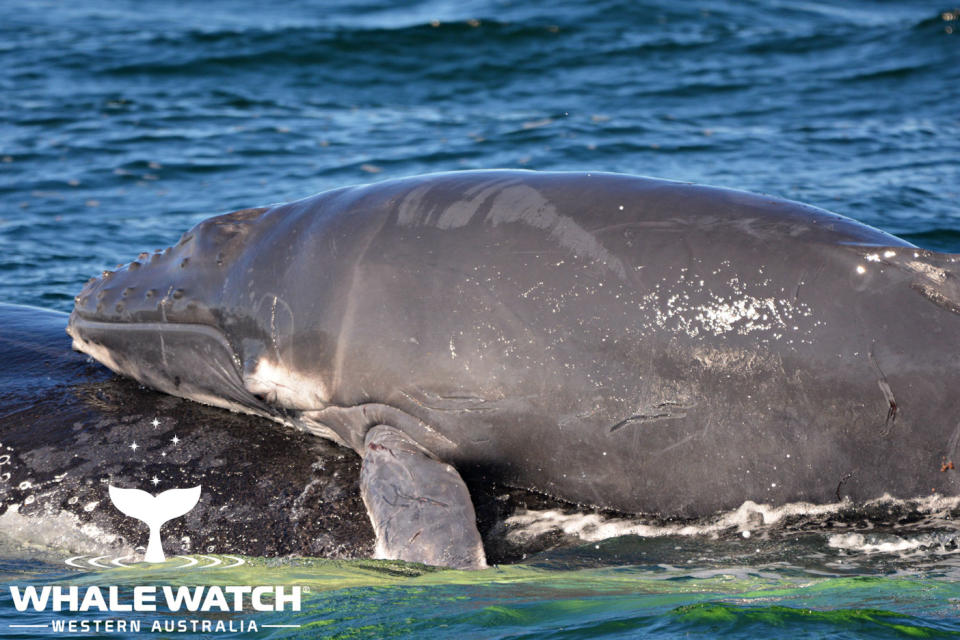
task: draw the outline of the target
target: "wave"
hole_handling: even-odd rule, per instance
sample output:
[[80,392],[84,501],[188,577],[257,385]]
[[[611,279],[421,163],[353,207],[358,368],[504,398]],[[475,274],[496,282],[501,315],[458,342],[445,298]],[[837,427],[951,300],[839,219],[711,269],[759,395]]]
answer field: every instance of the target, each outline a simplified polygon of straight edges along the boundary
[[[453,23],[421,24],[393,29],[347,29],[324,26],[292,27],[279,30],[251,29],[240,31],[203,32],[191,31],[181,34],[157,35],[147,43],[146,51],[153,55],[126,60],[120,59],[95,66],[101,73],[122,75],[147,73],[200,75],[215,69],[242,67],[326,65],[338,68],[373,59],[386,70],[396,69],[405,64],[426,68],[442,63],[450,56],[462,54],[475,59],[477,46],[493,55],[496,51],[531,44],[545,44],[558,32],[552,24],[515,24],[490,21],[470,21]],[[161,58],[153,57],[159,51]]]

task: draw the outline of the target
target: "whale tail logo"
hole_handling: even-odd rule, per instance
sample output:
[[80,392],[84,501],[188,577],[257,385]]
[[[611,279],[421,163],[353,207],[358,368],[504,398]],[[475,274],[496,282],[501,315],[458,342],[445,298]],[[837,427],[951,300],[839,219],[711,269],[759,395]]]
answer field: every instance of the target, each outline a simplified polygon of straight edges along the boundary
[[160,536],[160,527],[169,520],[184,515],[193,509],[200,499],[201,486],[184,489],[171,489],[154,496],[144,490],[119,488],[109,485],[109,497],[118,510],[128,516],[144,522],[149,528],[149,540],[144,558],[146,562],[156,563],[165,562]]

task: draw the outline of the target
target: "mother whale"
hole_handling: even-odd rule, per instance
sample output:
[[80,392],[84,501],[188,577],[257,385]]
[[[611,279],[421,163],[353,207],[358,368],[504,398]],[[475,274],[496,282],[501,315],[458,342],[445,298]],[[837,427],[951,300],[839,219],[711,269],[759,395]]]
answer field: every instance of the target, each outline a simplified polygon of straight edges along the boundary
[[952,256],[920,250],[903,240],[829,212],[776,198],[668,181],[609,174],[480,171],[432,175],[339,189],[287,204],[240,211],[203,221],[171,247],[90,281],[78,297],[68,330],[76,348],[151,387],[206,403],[270,417],[348,445],[363,455],[361,486],[382,556],[462,567],[484,566],[483,553],[468,492],[459,474],[534,489],[566,500],[627,511],[692,517],[754,500],[775,503],[959,493],[956,472],[946,471],[960,441],[960,290]]

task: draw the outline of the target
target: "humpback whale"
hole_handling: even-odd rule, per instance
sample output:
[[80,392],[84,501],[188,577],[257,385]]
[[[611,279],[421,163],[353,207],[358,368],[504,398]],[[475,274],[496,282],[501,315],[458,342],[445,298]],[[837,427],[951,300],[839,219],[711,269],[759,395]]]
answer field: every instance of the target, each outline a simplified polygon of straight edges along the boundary
[[960,441],[960,363],[952,348],[960,335],[960,292],[953,255],[931,252],[835,213],[774,197],[664,180],[605,173],[548,173],[498,170],[444,173],[341,188],[290,203],[244,210],[211,218],[188,230],[176,245],[91,279],[78,296],[68,327],[75,348],[154,390],[266,418],[342,443],[362,456],[360,485],[380,556],[470,569],[486,566],[472,502],[464,481],[501,483],[592,506],[670,517],[696,517],[745,503],[865,501],[888,494],[903,498],[959,492],[952,461]]

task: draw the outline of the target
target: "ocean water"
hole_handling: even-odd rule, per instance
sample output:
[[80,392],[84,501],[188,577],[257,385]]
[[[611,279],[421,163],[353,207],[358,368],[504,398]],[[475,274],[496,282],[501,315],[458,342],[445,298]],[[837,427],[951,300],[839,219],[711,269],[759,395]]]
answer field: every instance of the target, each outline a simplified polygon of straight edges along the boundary
[[[932,249],[960,252],[960,7],[947,1],[761,1],[571,0],[547,4],[488,0],[389,2],[205,0],[144,3],[131,0],[3,0],[0,17],[0,300],[66,310],[88,276],[175,241],[183,230],[211,214],[298,198],[328,188],[428,172],[493,167],[616,171],[700,182],[773,194],[837,211]],[[51,550],[4,550],[0,574],[7,585],[277,584],[309,586],[299,615],[259,615],[258,622],[302,625],[214,635],[242,637],[680,637],[936,637],[960,634],[957,541],[944,520],[930,531],[849,533],[828,527],[786,536],[625,536],[531,557],[524,564],[474,573],[438,571],[392,563],[249,559],[242,568],[189,575],[155,567],[76,572]],[[0,589],[0,628],[5,638],[47,636],[50,629],[9,627],[34,619],[15,610],[8,589]],[[191,631],[154,637],[197,637],[210,634]]]

